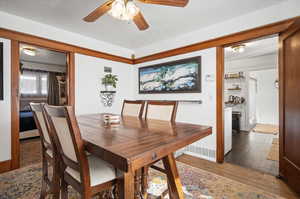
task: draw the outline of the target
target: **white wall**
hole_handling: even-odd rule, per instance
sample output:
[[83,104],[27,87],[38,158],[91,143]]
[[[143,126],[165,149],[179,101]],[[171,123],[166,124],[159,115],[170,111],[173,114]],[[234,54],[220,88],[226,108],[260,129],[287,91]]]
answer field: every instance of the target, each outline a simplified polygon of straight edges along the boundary
[[279,123],[279,89],[275,87],[275,82],[277,78],[278,80],[278,73],[277,69],[273,69],[269,70],[266,70],[251,72],[251,76],[255,76],[257,80],[256,106],[257,123],[270,124],[278,125]]
[[281,3],[262,9],[258,10],[254,12],[219,23],[188,33],[177,37],[162,41],[157,42],[147,46],[137,49],[135,49],[136,57],[141,57],[159,52],[176,48],[215,38],[242,31],[283,20],[290,18],[295,17],[300,15],[300,0],[286,0]]
[[[177,115],[177,121],[199,124],[213,126],[213,134],[206,138],[192,145],[191,147],[203,148],[211,150],[215,153],[216,148],[216,133],[215,129],[216,125],[216,84],[215,80],[211,81],[206,81],[205,76],[209,74],[215,77],[216,71],[216,51],[215,47],[210,49],[204,50],[191,53],[158,60],[136,66],[134,73],[135,78],[134,82],[135,90],[135,98],[145,100],[202,100],[204,104],[193,104],[179,103]],[[147,66],[191,57],[195,57],[196,56],[201,56],[202,60],[202,68],[201,72],[202,78],[202,93],[182,94],[138,94],[138,67]],[[213,153],[214,157],[209,159],[215,160],[215,155]]]
[[[134,92],[132,84],[133,82],[132,76],[134,67],[128,64],[110,61],[93,57],[83,55],[79,54],[75,54],[75,106],[76,114],[101,113],[109,112],[112,113],[120,113],[122,107],[123,99],[133,99]],[[104,66],[112,67],[112,74],[117,75],[119,80],[117,84],[115,100],[112,107],[104,107],[101,101],[100,94],[100,90],[103,90],[104,88],[101,84],[101,78],[105,75],[104,70]]]
[[11,52],[10,48],[11,48],[10,40],[8,40],[0,38],[0,42],[4,42],[4,56],[3,54],[4,60],[3,68],[4,80],[3,78],[4,84],[4,100],[0,102],[0,118],[1,116],[0,123],[0,162],[11,159],[11,150],[10,146],[11,140],[11,110],[10,112],[11,104],[11,85],[10,81],[11,73],[11,57],[10,52]]
[[0,11],[0,18],[1,20],[0,27],[21,32],[30,34],[54,40],[87,48],[112,54],[130,58],[134,52],[132,50],[108,43],[75,33],[71,32],[48,25],[44,24],[28,19],[6,13]]

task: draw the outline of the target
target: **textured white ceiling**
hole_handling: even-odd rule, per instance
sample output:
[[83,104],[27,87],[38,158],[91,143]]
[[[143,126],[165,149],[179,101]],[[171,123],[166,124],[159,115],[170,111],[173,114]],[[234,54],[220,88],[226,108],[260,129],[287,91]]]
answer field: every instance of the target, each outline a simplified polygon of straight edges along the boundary
[[272,54],[276,54],[278,51],[278,36],[274,36],[274,37],[262,39],[250,42],[245,43],[246,47],[245,46],[245,51],[241,53],[233,52],[231,51],[230,47],[226,48],[225,51],[225,55],[226,61],[239,60],[248,58],[255,57]]
[[[24,44],[21,44],[20,47],[20,59],[24,61],[40,63],[58,65],[65,66],[67,61],[66,58],[67,58],[65,53],[58,52],[49,50],[43,48],[39,48],[37,47]],[[26,48],[27,47],[34,48],[36,51],[36,56],[30,56],[25,54],[22,50],[22,48]]]
[[87,23],[81,20],[85,16],[98,6],[106,1],[102,0],[0,0],[0,10],[12,14],[50,25],[97,39],[128,48],[133,50],[156,42],[190,32],[217,23],[267,7],[287,0],[191,0],[186,8],[179,8],[164,6],[152,5],[148,5],[137,2],[150,26],[149,30],[143,31],[139,31],[134,24],[114,19],[106,14],[94,23]]

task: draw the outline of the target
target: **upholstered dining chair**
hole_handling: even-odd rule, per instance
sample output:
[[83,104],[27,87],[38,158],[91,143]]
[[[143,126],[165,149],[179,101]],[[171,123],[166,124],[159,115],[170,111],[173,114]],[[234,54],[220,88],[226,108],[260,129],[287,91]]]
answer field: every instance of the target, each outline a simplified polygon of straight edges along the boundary
[[[57,149],[54,143],[54,139],[49,130],[48,122],[47,121],[43,109],[44,103],[30,103],[30,107],[32,111],[35,122],[40,135],[42,148],[42,186],[41,190],[40,199],[44,199],[48,194],[53,194],[53,199],[59,199],[60,183],[59,171],[59,167],[60,163],[58,154]],[[49,177],[48,172],[49,168],[48,167],[49,163],[52,167],[52,178]],[[47,190],[47,186],[49,187],[48,192]]]
[[[145,118],[147,120],[158,120],[171,122],[175,122],[176,118],[178,103],[177,101],[147,101],[146,111]],[[161,160],[158,160],[153,163],[143,168],[142,167],[141,184],[141,188],[144,198],[147,198],[148,178],[148,173],[149,167],[150,167],[161,172],[165,173],[167,172],[163,169],[154,165],[156,163]],[[169,135],[169,132],[165,132],[168,133]],[[162,198],[164,197],[163,195]]]
[[144,107],[145,103],[145,101],[139,100],[135,101],[125,100],[124,99],[121,114],[123,116],[130,116],[142,118],[143,114]]
[[86,155],[85,147],[73,109],[69,106],[53,106],[45,105],[44,107],[50,126],[52,132],[53,132],[58,150],[62,158],[64,165],[62,169],[61,184],[61,198],[66,199],[68,196],[67,186],[71,186],[80,193],[83,199],[91,199],[94,195],[99,194],[104,191],[109,191],[117,185],[117,171],[113,166],[97,157],[93,155]]

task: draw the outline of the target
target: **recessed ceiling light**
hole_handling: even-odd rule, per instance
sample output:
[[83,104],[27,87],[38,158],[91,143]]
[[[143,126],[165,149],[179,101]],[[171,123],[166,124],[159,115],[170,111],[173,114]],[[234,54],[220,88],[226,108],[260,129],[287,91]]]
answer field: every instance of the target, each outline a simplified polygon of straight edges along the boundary
[[246,45],[244,44],[238,44],[240,45],[231,46],[231,48],[232,52],[241,53],[245,51],[245,49]]
[[31,56],[36,56],[36,49],[32,48],[24,48],[22,49],[25,54]]

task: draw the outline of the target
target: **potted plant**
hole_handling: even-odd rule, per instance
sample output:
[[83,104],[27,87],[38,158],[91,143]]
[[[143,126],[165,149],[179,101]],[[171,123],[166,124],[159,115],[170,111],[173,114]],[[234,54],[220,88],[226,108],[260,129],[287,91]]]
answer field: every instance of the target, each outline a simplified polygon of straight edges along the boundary
[[116,88],[117,82],[118,80],[117,75],[113,75],[110,73],[111,74],[106,74],[102,79],[102,83],[105,87],[106,92],[107,91],[112,91],[113,89],[111,88]]

